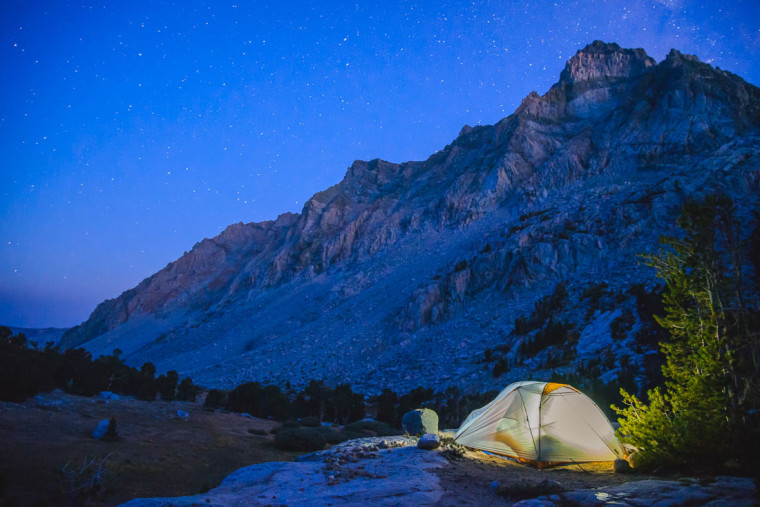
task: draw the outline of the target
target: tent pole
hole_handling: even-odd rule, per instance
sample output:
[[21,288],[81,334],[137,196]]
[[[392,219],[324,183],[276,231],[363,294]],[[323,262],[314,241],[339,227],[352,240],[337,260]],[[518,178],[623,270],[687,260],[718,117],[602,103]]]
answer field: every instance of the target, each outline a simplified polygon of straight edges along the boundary
[[[541,448],[541,436],[542,418],[541,416],[542,412],[543,390],[539,397],[538,430],[538,458],[540,463],[544,462],[542,459]],[[539,470],[543,470],[541,466],[539,466]]]

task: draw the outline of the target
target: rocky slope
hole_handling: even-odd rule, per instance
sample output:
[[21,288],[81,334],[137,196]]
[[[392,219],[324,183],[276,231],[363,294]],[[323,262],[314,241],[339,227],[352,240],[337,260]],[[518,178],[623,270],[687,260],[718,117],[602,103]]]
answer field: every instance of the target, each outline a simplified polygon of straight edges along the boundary
[[[320,377],[332,383],[347,381],[369,392],[392,386],[401,390],[421,384],[442,388],[453,384],[474,389],[498,386],[514,377],[549,375],[554,349],[573,348],[563,368],[579,369],[585,354],[604,358],[597,371],[611,379],[625,365],[643,375],[643,358],[652,347],[636,337],[642,326],[635,299],[625,291],[638,282],[651,287],[654,273],[640,265],[636,254],[656,249],[659,235],[672,233],[681,203],[687,198],[721,190],[734,198],[742,222],[749,229],[760,193],[760,90],[738,77],[673,50],[659,65],[641,49],[626,49],[596,41],[569,59],[556,84],[543,96],[531,92],[512,115],[491,126],[464,127],[457,139],[425,161],[397,164],[379,160],[354,162],[340,183],[311,197],[300,214],[285,214],[270,222],[232,225],[216,238],[201,241],[187,254],[117,298],[100,304],[87,321],[66,333],[61,343],[68,347],[83,345],[97,354],[120,348],[130,363],[154,362],[160,370],[175,369],[206,385],[228,386],[248,379],[301,382]],[[535,329],[523,338],[512,333],[515,318],[529,314],[538,298],[553,291],[560,280],[568,294],[552,316],[570,323],[580,337],[577,345],[557,344],[526,354],[521,344],[535,340]],[[508,364],[508,375],[495,381],[482,362],[484,350],[498,346]],[[607,284],[602,306],[590,307],[588,286]],[[626,317],[628,325],[613,330],[615,319]]]

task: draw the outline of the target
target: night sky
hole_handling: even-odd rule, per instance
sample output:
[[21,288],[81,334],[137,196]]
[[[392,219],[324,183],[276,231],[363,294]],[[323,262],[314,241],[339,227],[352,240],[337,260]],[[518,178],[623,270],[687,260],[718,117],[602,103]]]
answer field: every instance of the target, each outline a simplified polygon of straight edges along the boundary
[[644,49],[659,62],[673,47],[760,84],[760,4],[757,0],[706,2],[671,0],[656,2],[583,1],[579,2],[444,1],[344,3],[317,7],[318,2],[138,2],[79,3],[4,0],[0,6],[0,173],[0,324],[31,327],[67,327],[83,321],[100,301],[117,296],[188,251],[201,238],[214,236],[231,223],[269,220],[286,211],[299,212],[310,195],[340,181],[354,159],[422,160],[451,141],[464,124],[491,124],[510,114],[532,89],[542,94],[557,80],[565,62],[579,49],[596,39]]

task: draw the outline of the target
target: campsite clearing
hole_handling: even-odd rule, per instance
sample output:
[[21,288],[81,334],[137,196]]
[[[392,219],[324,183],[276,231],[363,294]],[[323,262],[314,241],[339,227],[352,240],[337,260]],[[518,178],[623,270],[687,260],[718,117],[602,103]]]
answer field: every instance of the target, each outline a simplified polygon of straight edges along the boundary
[[[58,391],[29,398],[22,404],[0,401],[0,504],[17,505],[71,505],[70,489],[79,487],[92,471],[73,476],[87,460],[103,460],[101,487],[91,497],[91,505],[114,505],[139,496],[169,496],[193,494],[215,487],[231,472],[246,465],[276,460],[289,461],[301,453],[278,450],[268,432],[279,424],[274,421],[243,417],[239,414],[205,411],[200,403],[172,401],[142,401],[124,398],[112,401],[66,394]],[[120,440],[112,442],[92,439],[91,434],[100,421],[115,417]],[[186,417],[178,416],[178,410],[190,415]],[[71,474],[61,473],[65,466]]]
[[[91,505],[112,505],[139,497],[166,497],[197,494],[218,486],[223,479],[234,471],[252,464],[279,461],[290,462],[300,454],[278,450],[268,432],[277,422],[244,417],[239,414],[204,411],[200,403],[130,400],[106,401],[54,392],[32,398],[21,404],[0,402],[0,503],[69,505],[70,499],[62,469],[68,461],[73,468],[86,457],[106,457],[102,487],[91,499]],[[422,451],[413,446],[399,452],[411,455],[421,463],[436,462],[441,465],[426,472],[438,476],[433,485],[439,491],[436,505],[505,505],[524,497],[545,494],[540,483],[547,479],[559,482],[563,490],[597,488],[652,478],[644,475],[620,475],[612,473],[612,463],[565,465],[542,470],[475,450],[467,450],[462,460],[445,460],[439,451]],[[97,422],[115,416],[121,440],[114,442],[95,441],[90,435]],[[382,464],[378,458],[368,458],[367,462],[347,463],[363,470]],[[386,475],[378,471],[374,476],[380,487],[388,487]],[[499,481],[500,490],[490,487],[494,481]],[[178,409],[189,414],[186,418],[177,414]]]

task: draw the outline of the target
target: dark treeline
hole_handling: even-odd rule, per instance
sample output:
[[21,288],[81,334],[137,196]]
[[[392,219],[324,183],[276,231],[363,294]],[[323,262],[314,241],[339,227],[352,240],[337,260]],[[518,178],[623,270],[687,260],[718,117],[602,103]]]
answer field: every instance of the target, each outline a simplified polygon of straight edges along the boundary
[[273,419],[280,421],[305,418],[313,418],[319,423],[324,421],[344,424],[362,419],[365,415],[365,396],[354,392],[348,383],[331,388],[321,381],[312,380],[304,390],[299,392],[288,387],[284,390],[275,384],[263,385],[258,382],[247,382],[228,391],[212,389],[208,392],[204,406],[210,408],[222,408],[235,412],[248,413],[256,417]]
[[[153,363],[145,363],[139,369],[125,364],[118,349],[111,355],[94,358],[83,348],[61,351],[50,342],[43,347],[29,340],[21,333],[14,335],[9,328],[0,325],[0,400],[21,402],[32,396],[59,388],[70,394],[92,396],[104,391],[133,396],[139,399],[153,401],[159,398],[165,400],[194,401],[201,390],[189,377],[180,381],[176,370],[157,376]],[[495,396],[496,391],[477,395],[463,395],[457,387],[450,387],[445,392],[437,393],[428,388],[419,387],[402,395],[387,388],[373,398],[354,392],[349,383],[330,387],[322,381],[313,380],[302,390],[250,381],[230,390],[210,389],[203,405],[208,408],[219,408],[280,421],[304,419],[343,425],[361,420],[368,415],[395,428],[400,428],[403,414],[417,408],[430,408],[438,413],[441,427],[457,428],[469,412],[486,404]]]
[[289,388],[283,389],[276,385],[263,385],[258,382],[246,382],[229,391],[210,389],[204,404],[209,408],[222,408],[230,411],[247,413],[260,418],[268,418],[281,421],[295,419],[310,419],[320,422],[329,422],[342,425],[360,420],[368,415],[395,428],[401,427],[401,418],[408,411],[419,408],[430,408],[439,415],[439,427],[457,428],[469,412],[486,404],[496,395],[496,391],[475,395],[463,395],[457,387],[450,387],[445,392],[437,393],[431,389],[419,387],[402,396],[387,388],[381,394],[369,398],[353,391],[350,385],[342,384],[332,388],[321,381],[312,380],[301,392]]
[[82,348],[59,351],[51,342],[41,349],[36,342],[29,342],[22,333],[14,335],[9,328],[0,325],[0,400],[20,402],[41,392],[47,392],[60,388],[68,393],[92,397],[103,390],[125,395],[133,395],[142,400],[155,400],[159,397],[164,400],[194,401],[201,390],[188,377],[180,381],[176,371],[170,371],[157,377],[154,365],[147,362],[139,369],[126,365],[117,348],[112,355],[93,358],[91,354]]

